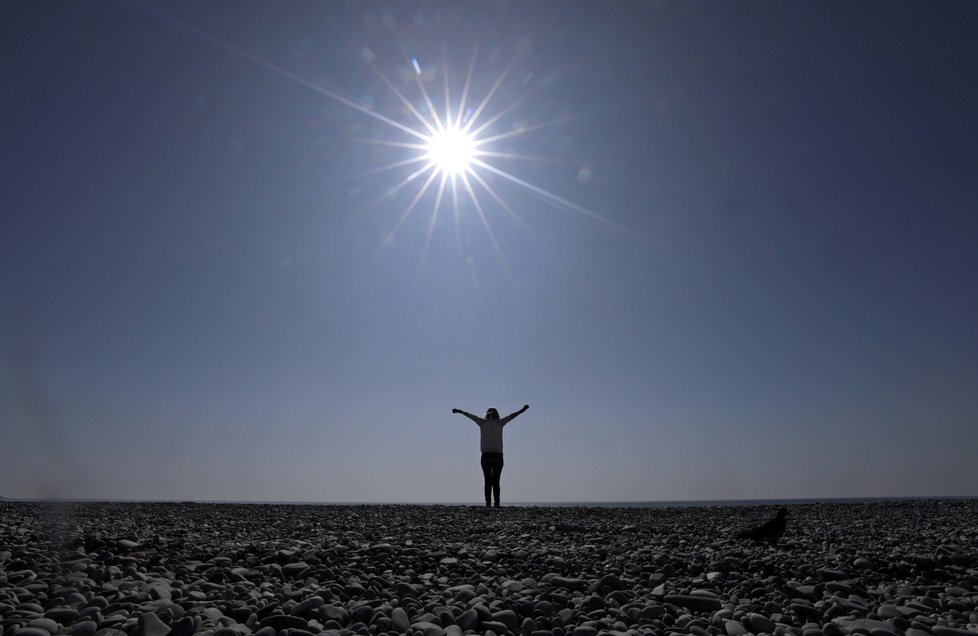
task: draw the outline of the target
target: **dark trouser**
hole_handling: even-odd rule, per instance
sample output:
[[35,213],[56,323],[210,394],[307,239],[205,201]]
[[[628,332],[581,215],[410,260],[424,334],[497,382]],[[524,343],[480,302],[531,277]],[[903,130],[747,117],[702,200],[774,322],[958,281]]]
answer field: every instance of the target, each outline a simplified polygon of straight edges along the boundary
[[491,501],[490,496],[493,494],[496,506],[500,506],[500,476],[504,465],[503,454],[500,452],[483,452],[481,456],[481,465],[484,475],[485,484],[484,488],[485,500],[487,506],[489,506]]

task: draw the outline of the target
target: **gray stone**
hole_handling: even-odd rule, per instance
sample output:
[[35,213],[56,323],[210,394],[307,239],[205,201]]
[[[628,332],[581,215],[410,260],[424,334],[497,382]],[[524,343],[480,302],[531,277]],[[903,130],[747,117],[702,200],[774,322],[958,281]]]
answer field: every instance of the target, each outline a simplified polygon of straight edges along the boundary
[[145,613],[140,616],[138,620],[138,636],[165,636],[171,632],[171,628],[167,625],[156,615],[152,613]]
[[70,607],[56,607],[47,610],[44,614],[44,618],[48,618],[64,625],[67,625],[72,623],[78,618],[79,614],[78,610]]
[[372,620],[375,612],[373,608],[369,605],[360,605],[350,610],[350,620],[354,623],[360,622],[368,625]]
[[445,630],[440,626],[428,621],[420,621],[410,625],[411,629],[421,631],[423,632],[424,636],[444,636]]
[[506,627],[507,630],[514,630],[519,624],[519,616],[512,610],[507,609],[496,612],[492,614],[492,620],[498,622],[503,623]]
[[397,607],[392,610],[390,618],[394,628],[403,633],[409,629],[411,624],[407,612],[401,607]]
[[718,599],[705,596],[695,595],[666,595],[663,601],[694,611],[703,612],[720,610],[723,607],[722,602]]
[[842,629],[839,625],[833,622],[826,622],[822,627],[823,634],[826,636],[846,636],[847,632]]
[[588,589],[588,592],[592,594],[602,591],[606,588],[613,591],[623,589],[624,585],[617,575],[610,573],[603,576],[592,584]]
[[557,576],[550,580],[551,584],[557,587],[573,590],[583,590],[587,588],[587,583],[582,579]]
[[725,633],[729,636],[742,636],[748,633],[748,630],[739,621],[728,619],[729,620],[724,620],[723,625]]
[[74,623],[70,628],[69,633],[73,636],[94,636],[98,628],[96,622],[89,620],[85,620]]
[[295,606],[292,612],[295,615],[304,617],[325,604],[325,602],[323,598],[319,596],[310,596]]
[[306,620],[298,616],[282,614],[283,615],[271,615],[266,617],[260,621],[261,627],[270,627],[277,632],[287,629],[297,628],[298,629],[308,629],[308,624]]
[[478,612],[474,609],[471,608],[465,611],[456,619],[456,625],[464,631],[472,630],[476,628],[479,620]]
[[766,633],[773,633],[776,627],[775,623],[768,618],[758,613],[749,613],[746,617],[747,622],[752,632],[757,633],[763,632]]
[[965,629],[960,629],[937,625],[930,630],[934,636],[975,636],[976,632]]
[[854,620],[850,626],[851,630],[857,630],[867,631],[872,634],[879,632],[896,636],[901,632],[888,622],[870,619],[860,618]]
[[30,621],[27,626],[29,627],[40,628],[45,630],[51,634],[57,633],[59,629],[58,623],[50,618],[38,618]]
[[317,612],[321,618],[327,621],[332,620],[343,626],[347,624],[349,620],[349,612],[342,606],[338,605],[328,604],[318,608]]

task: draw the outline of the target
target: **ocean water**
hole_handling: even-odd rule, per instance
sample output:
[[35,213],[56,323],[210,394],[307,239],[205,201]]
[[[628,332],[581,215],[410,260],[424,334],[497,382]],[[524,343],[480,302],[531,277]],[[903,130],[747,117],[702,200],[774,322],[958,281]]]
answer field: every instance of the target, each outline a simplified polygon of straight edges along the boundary
[[967,496],[957,496],[945,497],[933,496],[921,497],[907,496],[905,497],[858,497],[812,498],[758,499],[702,500],[629,501],[563,502],[515,502],[507,505],[518,506],[544,506],[563,507],[572,506],[595,507],[663,508],[674,507],[755,506],[776,506],[827,503],[851,504],[881,502],[956,500],[966,500],[976,498]]
[[[850,504],[881,502],[955,500],[967,500],[978,499],[978,496],[906,496],[904,497],[850,497],[759,499],[626,501],[573,501],[505,502],[504,507],[594,507],[617,508],[646,508],[740,506],[776,506],[823,503]],[[292,501],[171,500],[106,499],[47,499],[43,500],[8,498],[2,498],[6,501],[88,502],[125,503],[192,503],[215,504],[350,506],[395,505],[482,506],[480,502],[473,501],[465,502],[405,502],[359,501],[337,502]]]

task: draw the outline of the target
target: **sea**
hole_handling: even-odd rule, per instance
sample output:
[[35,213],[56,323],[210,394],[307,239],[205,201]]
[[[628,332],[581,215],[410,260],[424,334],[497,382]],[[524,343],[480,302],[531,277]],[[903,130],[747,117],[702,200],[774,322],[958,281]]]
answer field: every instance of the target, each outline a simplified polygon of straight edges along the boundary
[[[853,497],[758,499],[688,500],[616,501],[548,501],[506,502],[504,507],[588,507],[611,508],[655,508],[690,507],[779,506],[809,504],[850,504],[913,501],[928,501],[969,500],[978,499],[978,496],[960,496]],[[92,503],[96,502],[113,503],[171,503],[194,504],[275,505],[342,506],[382,506],[393,505],[416,506],[476,506],[478,502],[441,502],[349,501],[340,502],[300,501],[179,500],[101,499],[25,499],[0,497],[2,501],[19,502],[31,501],[48,503],[63,502]]]

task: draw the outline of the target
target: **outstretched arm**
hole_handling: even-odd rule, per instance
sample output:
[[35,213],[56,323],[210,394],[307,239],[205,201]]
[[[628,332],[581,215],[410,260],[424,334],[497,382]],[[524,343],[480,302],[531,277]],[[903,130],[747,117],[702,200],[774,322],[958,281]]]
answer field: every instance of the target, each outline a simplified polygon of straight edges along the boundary
[[502,424],[504,425],[519,415],[526,411],[529,407],[528,405],[524,405],[521,409],[509,415],[502,419]]
[[477,424],[480,424],[482,421],[482,419],[472,414],[460,409],[454,408],[452,410],[452,414],[461,414],[465,416],[470,419]]

